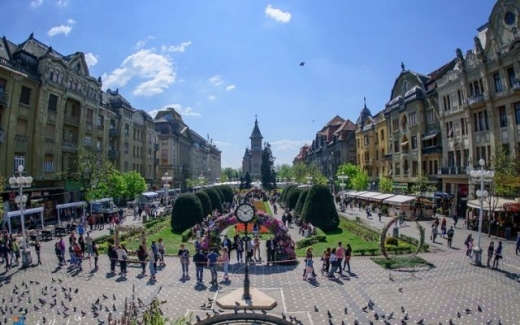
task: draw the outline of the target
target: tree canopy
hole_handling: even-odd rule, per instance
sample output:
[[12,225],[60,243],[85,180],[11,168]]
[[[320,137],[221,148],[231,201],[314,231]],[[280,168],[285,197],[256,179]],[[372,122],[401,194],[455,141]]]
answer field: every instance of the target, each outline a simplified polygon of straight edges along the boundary
[[357,191],[366,190],[368,186],[368,176],[365,171],[362,170],[359,166],[349,163],[338,166],[338,170],[337,175],[345,175],[349,178],[345,180],[346,186],[345,188],[347,189],[351,188]]
[[389,177],[381,176],[379,180],[379,192],[384,193],[393,193],[393,186],[392,181]]
[[262,188],[267,191],[272,190],[276,188],[276,172],[274,166],[275,157],[273,157],[270,143],[266,142],[262,151],[261,160],[261,164],[260,168],[261,172],[261,180]]
[[125,197],[130,198],[128,199],[134,200],[136,196],[146,191],[147,187],[146,182],[142,175],[136,171],[129,171],[122,174],[122,176],[125,182],[126,188],[124,193]]
[[495,174],[494,181],[494,191],[496,196],[510,197],[514,197],[518,195],[520,191],[520,163],[505,150],[501,146],[497,146],[495,158],[493,162]]
[[114,169],[111,173],[107,174],[105,178],[101,179],[97,184],[97,185],[92,191],[93,197],[98,198],[111,198],[118,199],[123,197],[127,189],[127,186],[125,178],[121,172]]

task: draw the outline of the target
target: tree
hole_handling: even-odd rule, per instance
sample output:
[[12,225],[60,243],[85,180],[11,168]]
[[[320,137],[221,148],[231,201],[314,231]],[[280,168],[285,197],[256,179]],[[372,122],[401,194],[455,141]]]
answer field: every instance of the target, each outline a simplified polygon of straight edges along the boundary
[[279,180],[281,181],[285,179],[285,180],[290,181],[293,176],[292,175],[292,167],[288,164],[282,164],[281,166],[279,165],[276,166],[276,173]]
[[393,191],[393,184],[391,179],[387,177],[383,176],[381,176],[379,182],[379,192],[384,193],[392,193]]
[[269,142],[265,142],[264,145],[264,149],[262,150],[260,172],[261,170],[261,180],[262,188],[267,191],[274,190],[276,187],[276,172],[274,167],[274,163],[275,159],[272,154],[271,146]]
[[298,187],[294,187],[292,188],[291,188],[286,197],[286,207],[290,210],[295,209],[297,203],[302,189]]
[[494,180],[495,188],[495,193],[497,196],[510,197],[516,197],[520,190],[520,165],[515,158],[510,155],[508,151],[504,150],[499,144],[496,150],[495,158],[493,162],[495,174]]
[[146,191],[147,187],[146,182],[142,175],[136,171],[129,171],[122,174],[124,180],[126,185],[126,189],[124,194],[126,198],[133,200],[137,197],[136,196]]
[[421,174],[415,180],[412,185],[411,189],[411,193],[417,196],[417,200],[414,211],[414,216],[419,208],[421,218],[424,216],[423,211],[424,204],[423,203],[426,193],[431,192],[435,192],[436,188],[431,182],[427,175]]
[[222,203],[220,197],[220,196],[216,190],[210,187],[209,188],[205,188],[203,191],[209,196],[211,203],[212,208],[213,210],[217,208],[218,212],[222,213]]
[[333,199],[333,197],[329,189],[326,185],[313,185],[310,189],[307,195],[303,209],[301,214],[303,219],[308,222],[324,231],[328,231],[336,229],[339,224],[339,218]]
[[239,170],[228,167],[221,169],[221,182],[229,181],[234,178],[236,178],[238,179],[237,173],[239,172],[237,171]]
[[201,203],[199,199],[194,195],[190,193],[185,193],[180,195],[176,200],[172,210],[171,223],[172,230],[177,231],[183,231],[194,226],[194,225],[203,221],[203,212]]
[[300,216],[302,212],[305,201],[309,191],[309,189],[305,189],[300,192],[299,197],[294,210],[295,214],[295,216]]
[[[361,173],[363,173],[362,169],[359,166],[349,163],[345,164],[343,164],[338,167],[337,175],[344,175],[348,177],[345,181],[346,186],[344,187],[347,189],[352,188],[352,183],[355,178]],[[362,190],[366,189],[366,185]]]
[[290,181],[293,177],[295,182],[301,183],[305,183],[307,182],[306,177],[310,175],[309,174],[308,168],[306,164],[302,162],[297,162],[299,163],[294,164],[292,168],[292,178],[287,179]]
[[360,173],[356,174],[353,178],[351,182],[353,189],[357,191],[363,191],[367,189],[368,185],[368,176],[366,172],[362,171]]
[[212,211],[211,201],[207,193],[203,191],[198,191],[193,194],[200,200],[203,214],[203,216],[206,216],[211,215]]
[[123,175],[120,171],[114,169],[114,170],[103,179],[99,181],[95,189],[93,189],[94,197],[99,198],[112,198],[116,199],[123,198],[125,195],[126,189],[127,187],[125,179]]
[[103,151],[93,147],[85,147],[83,146],[78,148],[77,154],[73,156],[68,169],[63,174],[68,179],[79,184],[84,193],[85,198],[88,202],[99,198],[93,190],[107,175],[113,172],[114,168],[111,162],[107,158]]
[[221,185],[220,187],[224,196],[224,202],[229,202],[229,203],[233,202],[234,195],[233,190],[230,186],[226,185]]
[[250,189],[251,187],[251,177],[249,173],[250,172],[246,172],[246,173],[244,177],[244,183],[243,188],[246,189]]

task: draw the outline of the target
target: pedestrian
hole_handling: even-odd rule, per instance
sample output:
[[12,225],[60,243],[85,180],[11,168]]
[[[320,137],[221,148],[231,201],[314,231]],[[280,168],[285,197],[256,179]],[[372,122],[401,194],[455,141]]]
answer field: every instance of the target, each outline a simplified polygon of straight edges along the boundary
[[473,239],[472,234],[469,234],[464,243],[466,246],[466,256],[471,256],[471,251]]
[[443,217],[441,224],[441,237],[444,238],[446,234],[447,228],[447,221],[445,217]]
[[156,281],[156,269],[157,271],[156,265],[157,261],[156,260],[156,249],[155,249],[153,244],[152,244],[148,253],[149,259],[149,265],[150,275],[151,273],[150,281]]
[[142,270],[141,275],[146,275],[146,262],[147,254],[145,249],[143,245],[140,245],[137,251],[137,256],[140,262]]
[[121,277],[126,277],[127,271],[128,256],[128,252],[125,246],[126,245],[122,245],[117,249],[119,263],[120,265],[120,273]]
[[[85,241],[83,235],[84,234],[80,234],[78,239],[78,243],[81,249],[82,253],[83,254],[86,250],[86,246]],[[83,258],[83,257],[84,256],[80,257]]]
[[10,270],[9,255],[9,249],[7,244],[2,241],[0,241],[0,253],[3,258],[5,262],[5,268],[6,272]]
[[41,265],[41,245],[39,240],[37,239],[36,239],[34,244],[35,250],[37,256],[37,260],[38,260],[37,264]]
[[82,260],[83,252],[81,249],[81,248],[78,243],[75,243],[73,247],[73,253],[75,263],[74,261],[73,265],[80,271],[82,271]]
[[273,236],[272,236],[266,241],[267,261],[267,266],[269,266],[269,264],[273,265],[275,260],[276,245],[275,240]]
[[436,238],[438,234],[438,230],[437,226],[433,226],[435,227],[432,227],[431,238],[432,238],[432,242],[436,243],[435,242]]
[[219,257],[217,253],[215,248],[212,248],[210,253],[208,254],[207,259],[207,266],[209,267],[211,274],[212,279],[211,282],[212,285],[217,285],[217,268],[216,270],[217,262]]
[[454,234],[454,229],[452,225],[449,230],[447,232],[447,243],[449,248],[452,248],[452,242]]
[[503,258],[502,251],[502,241],[499,241],[498,246],[495,250],[495,255],[493,263],[493,269],[498,269],[499,260]]
[[378,214],[377,212],[379,221],[379,222],[383,221],[381,220],[382,216],[382,211],[380,210],[383,210],[378,208]]
[[249,263],[253,261],[253,245],[252,240],[248,237],[243,237],[243,241],[245,245],[246,249],[246,263]]
[[338,272],[342,277],[342,267],[341,269],[344,253],[344,249],[341,242],[338,242],[338,246],[336,249],[336,255],[338,270],[337,274]]
[[253,241],[253,246],[254,250],[253,253],[253,257],[255,261],[261,261],[260,244],[260,238],[258,234],[255,234]]
[[91,236],[90,237],[90,232],[87,232],[87,234],[85,238],[85,242],[87,250],[89,257],[93,252],[93,240]]
[[193,257],[193,261],[195,265],[196,271],[196,278],[198,283],[203,283],[203,272],[204,266],[207,262],[206,257],[199,248],[198,250],[197,248],[196,253]]
[[331,249],[329,246],[324,252],[321,259],[323,262],[322,269],[322,273],[328,274],[330,270],[330,259]]
[[228,274],[229,260],[229,255],[228,248],[224,246],[223,251],[221,258],[221,262],[223,266],[224,276],[224,278],[227,282],[228,278]]
[[516,244],[516,255],[519,255],[520,249],[520,230],[517,235]]
[[59,242],[56,242],[55,245],[55,254],[58,259],[59,265],[60,267],[64,265],[65,264],[64,261],[63,256],[61,252],[61,250],[59,246]]
[[349,267],[348,268],[348,270],[346,270],[349,274],[351,273],[350,266],[350,261],[352,253],[352,249],[350,245],[351,244],[347,244],[345,249],[344,252],[344,259],[343,270],[345,270],[345,266]]
[[179,257],[182,269],[183,275],[181,279],[189,279],[189,251],[186,249],[184,244],[181,244],[180,248],[177,255]]
[[115,270],[118,259],[118,254],[114,245],[110,245],[107,253],[110,263],[110,267],[111,273],[115,274],[116,271]]
[[157,269],[157,262],[158,262],[160,258],[159,256],[159,252],[155,241],[152,241],[151,248],[152,249],[154,253],[154,257],[153,262],[154,260],[154,267],[156,271]]
[[303,276],[303,280],[307,280],[309,278],[309,274],[311,280],[315,279],[316,275],[314,271],[313,264],[313,247],[308,247],[306,253],[305,262],[305,266]]
[[494,253],[494,243],[495,242],[491,241],[488,247],[487,252],[488,257],[487,260],[487,267],[490,267],[490,263]]
[[455,213],[453,219],[454,217],[454,227],[456,228],[459,217],[457,213]]
[[[94,266],[95,270],[98,270],[99,268],[98,264],[99,254],[99,248],[97,244],[93,244],[92,249],[93,254],[94,258]],[[90,260],[90,255],[89,258]]]
[[[165,250],[165,246],[164,242],[162,238],[159,238],[157,246],[157,248],[159,255],[160,264],[161,266],[165,266],[166,265],[164,261]],[[183,246],[185,245],[181,245],[181,247]]]
[[328,274],[328,278],[331,279],[335,278],[334,274],[336,270],[338,267],[337,259],[336,248],[332,248],[331,252],[330,253],[330,259],[329,257],[330,263],[330,270]]
[[93,232],[94,221],[94,217],[91,215],[89,215],[88,218],[88,224],[91,232],[92,230]]

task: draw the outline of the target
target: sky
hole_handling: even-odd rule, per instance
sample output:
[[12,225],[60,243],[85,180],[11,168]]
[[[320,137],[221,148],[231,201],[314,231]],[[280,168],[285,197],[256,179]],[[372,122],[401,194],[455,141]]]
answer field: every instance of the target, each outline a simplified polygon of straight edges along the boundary
[[428,74],[453,59],[458,47],[464,53],[473,47],[476,29],[488,22],[495,0],[444,0],[428,1],[406,0],[292,0],[157,0],[147,1],[125,0],[1,0],[0,10],[3,14],[0,33],[15,43],[22,43],[33,31],[34,37],[64,55],[84,52],[91,76],[103,78],[103,89],[117,89],[136,108],[151,112],[174,106],[189,127],[203,137],[208,137],[222,152],[222,167],[241,168],[241,162],[257,117],[264,141],[271,143],[275,165],[290,164],[304,144],[310,144],[318,131],[330,120],[337,115],[355,122],[363,106],[363,97],[373,115],[382,110],[390,99],[391,89],[401,70],[401,62],[412,71]]

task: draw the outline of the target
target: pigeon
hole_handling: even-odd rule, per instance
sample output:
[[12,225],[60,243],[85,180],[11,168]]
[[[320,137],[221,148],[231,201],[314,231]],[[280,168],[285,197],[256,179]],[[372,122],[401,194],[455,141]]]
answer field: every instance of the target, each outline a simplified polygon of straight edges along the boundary
[[301,67],[305,66],[305,62],[303,61],[301,62],[300,62],[299,66],[300,64],[300,68]]
[[334,325],[331,318],[329,318],[329,325]]
[[417,324],[422,325],[424,324],[424,318],[420,320],[417,322]]
[[403,319],[401,319],[401,325],[407,325],[407,322]]
[[95,304],[99,304],[100,300],[100,298],[97,298],[96,302],[95,300]]
[[466,314],[470,314],[471,313],[471,309],[467,308],[465,310]]
[[344,309],[344,313],[347,314],[348,314],[348,309],[346,306]]
[[460,318],[461,316],[460,312],[457,312],[457,317]]
[[113,296],[113,300],[116,300],[116,297],[114,293]]
[[74,293],[78,293],[79,291],[79,289],[77,287],[74,291]]
[[247,308],[245,306],[243,309],[244,313],[247,313]]
[[330,310],[327,310],[327,314],[328,318],[332,318],[332,314],[331,314]]
[[361,308],[363,312],[367,313],[367,308],[369,307],[366,306]]
[[42,317],[43,324],[47,323],[46,322],[46,318],[44,317]]
[[35,311],[38,311],[40,308],[36,305],[33,306]]
[[341,325],[346,325],[343,319],[341,322]]
[[449,322],[450,325],[454,325],[454,323],[452,319],[450,319]]
[[359,325],[359,321],[357,319],[355,320],[354,321],[354,325]]
[[240,303],[237,301],[235,301],[235,306],[240,306]]
[[395,313],[391,312],[388,317],[389,320],[393,319],[393,314]]
[[375,312],[374,315],[375,320],[379,320],[379,314],[378,316],[377,312]]
[[317,312],[319,312],[319,310],[317,306],[315,305],[314,307],[314,311]]
[[214,302],[214,299],[212,299],[208,297],[209,298],[207,298],[210,303]]
[[289,316],[290,321],[293,322],[294,321],[294,317],[293,316]]
[[109,308],[107,307],[109,306],[105,306],[105,310],[106,312],[110,312]]
[[69,316],[69,314],[65,312],[63,312],[63,314],[64,318],[70,317]]
[[502,325],[501,319],[499,317],[498,324],[498,325]]
[[106,322],[100,319],[96,319],[98,320],[98,324],[100,325],[104,325],[105,323]]
[[234,313],[237,314],[238,314],[238,307],[236,306],[234,306]]
[[200,306],[200,308],[206,308],[206,304],[204,302],[203,305]]
[[108,295],[107,297],[104,293],[102,296],[104,300],[109,298],[108,297]]
[[486,325],[491,325],[492,324],[492,320],[490,320],[486,322]]
[[201,322],[201,319],[197,314],[196,317],[197,322]]
[[261,310],[261,311],[265,316],[267,313],[265,310]]
[[479,312],[482,312],[482,309],[480,305],[477,306]]
[[397,290],[402,293],[404,291],[402,290],[404,289],[400,288]]
[[282,312],[281,315],[283,320],[286,320],[286,314]]
[[206,317],[209,318],[211,316],[207,311],[206,313]]
[[80,311],[80,312],[83,318],[86,314],[84,311]]
[[99,318],[99,313],[95,312],[94,311],[93,316],[97,318],[98,316]]
[[216,315],[220,315],[220,313],[213,309],[212,310],[213,314]]
[[112,307],[112,308],[115,313],[116,309],[115,304],[114,303]]

